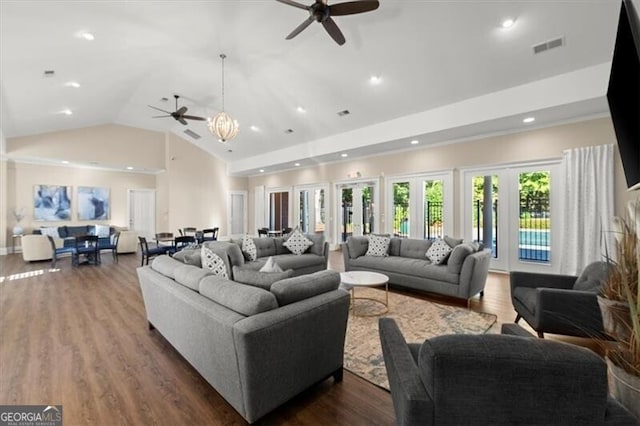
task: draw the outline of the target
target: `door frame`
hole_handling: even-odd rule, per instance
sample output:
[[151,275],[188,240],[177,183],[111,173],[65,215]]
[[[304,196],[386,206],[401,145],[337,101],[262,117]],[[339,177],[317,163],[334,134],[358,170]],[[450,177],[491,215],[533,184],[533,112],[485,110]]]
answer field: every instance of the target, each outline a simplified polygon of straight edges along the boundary
[[[248,191],[242,190],[229,190],[227,194],[227,235],[231,238],[235,238],[244,236],[248,231]],[[239,235],[231,233],[232,229],[232,197],[235,195],[243,195],[243,232]]]
[[295,225],[298,226],[300,222],[300,208],[299,204],[301,192],[307,190],[324,190],[325,198],[325,227],[324,231],[325,239],[330,234],[329,230],[331,205],[330,204],[330,198],[329,191],[330,187],[329,183],[321,183],[317,184],[311,184],[297,185],[293,187],[293,216],[291,216]]
[[[271,187],[265,188],[264,198],[265,204],[263,219],[263,223],[268,224],[271,222],[269,221],[270,215],[270,195],[273,193],[288,192],[288,201],[287,206],[288,218],[292,218],[292,198],[293,194],[291,186],[283,186],[281,187]],[[287,224],[287,226],[291,226],[291,224]]]
[[156,227],[156,223],[157,205],[156,189],[146,188],[128,188],[127,191],[127,210],[126,214],[127,220],[127,229],[131,229],[131,194],[135,192],[145,192],[150,193],[153,197],[153,214],[151,215],[150,222],[152,223],[153,235],[141,235],[149,240],[155,238]]
[[342,201],[341,203],[342,194],[341,190],[346,187],[364,186],[366,184],[373,184],[374,189],[373,196],[373,205],[374,217],[373,228],[379,232],[382,221],[380,217],[381,213],[380,204],[381,204],[380,193],[380,187],[381,185],[380,178],[375,177],[373,178],[363,178],[342,180],[333,182],[334,194],[334,207],[335,219],[333,222],[332,232],[336,246],[341,243],[342,207]]

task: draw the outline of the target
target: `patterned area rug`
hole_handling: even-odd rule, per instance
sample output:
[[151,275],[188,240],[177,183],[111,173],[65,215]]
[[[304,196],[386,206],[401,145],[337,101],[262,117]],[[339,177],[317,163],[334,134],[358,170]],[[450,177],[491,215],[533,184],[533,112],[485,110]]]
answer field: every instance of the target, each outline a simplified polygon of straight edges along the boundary
[[[444,305],[389,292],[389,312],[384,315],[395,319],[407,342],[420,343],[428,338],[449,334],[483,334],[490,330],[497,319],[496,315],[476,312],[464,308]],[[383,359],[378,330],[378,320],[380,316],[365,317],[355,316],[350,312],[345,345],[345,368],[355,374],[375,384],[388,390],[389,386]],[[383,305],[367,300],[356,300],[356,309],[358,314],[374,313],[384,310]],[[366,288],[356,288],[356,297],[370,297],[384,301],[384,291]]]

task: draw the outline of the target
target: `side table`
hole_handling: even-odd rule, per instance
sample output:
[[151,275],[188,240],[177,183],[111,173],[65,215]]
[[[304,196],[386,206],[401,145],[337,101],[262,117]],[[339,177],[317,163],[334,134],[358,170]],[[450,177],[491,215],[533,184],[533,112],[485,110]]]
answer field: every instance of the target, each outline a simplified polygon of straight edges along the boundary
[[16,244],[16,239],[19,239],[20,241],[20,247],[21,245],[21,239],[23,235],[24,234],[13,234],[12,237],[12,249],[11,253],[14,254],[16,253],[15,248]]

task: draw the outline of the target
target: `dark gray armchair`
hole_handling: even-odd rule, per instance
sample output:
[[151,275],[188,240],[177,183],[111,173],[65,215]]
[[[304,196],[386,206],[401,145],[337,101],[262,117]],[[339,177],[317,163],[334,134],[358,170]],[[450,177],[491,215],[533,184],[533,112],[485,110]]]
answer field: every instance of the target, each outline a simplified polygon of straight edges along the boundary
[[447,335],[426,340],[423,344],[407,344],[393,319],[383,317],[379,322],[380,338],[396,416],[396,424],[405,426],[426,425],[636,425],[636,419],[608,394],[606,365],[603,359],[590,350],[561,342],[508,335]]
[[543,337],[545,332],[566,335],[585,337],[604,337],[601,314],[597,301],[597,295],[608,274],[609,266],[606,262],[593,262],[584,269],[580,277],[564,275],[521,272],[511,272],[510,277],[511,299],[517,315],[515,320],[516,324],[522,317],[537,332],[539,337]]

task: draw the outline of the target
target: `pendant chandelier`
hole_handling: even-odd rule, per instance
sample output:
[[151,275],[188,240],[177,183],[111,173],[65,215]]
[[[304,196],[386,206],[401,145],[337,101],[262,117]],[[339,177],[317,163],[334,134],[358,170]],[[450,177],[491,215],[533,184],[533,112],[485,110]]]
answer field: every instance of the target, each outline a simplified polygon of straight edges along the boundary
[[225,143],[235,137],[239,130],[237,121],[232,119],[225,111],[224,100],[224,61],[227,55],[223,54],[219,54],[222,61],[222,111],[210,119],[208,121],[208,127],[211,134],[218,138],[220,142]]

